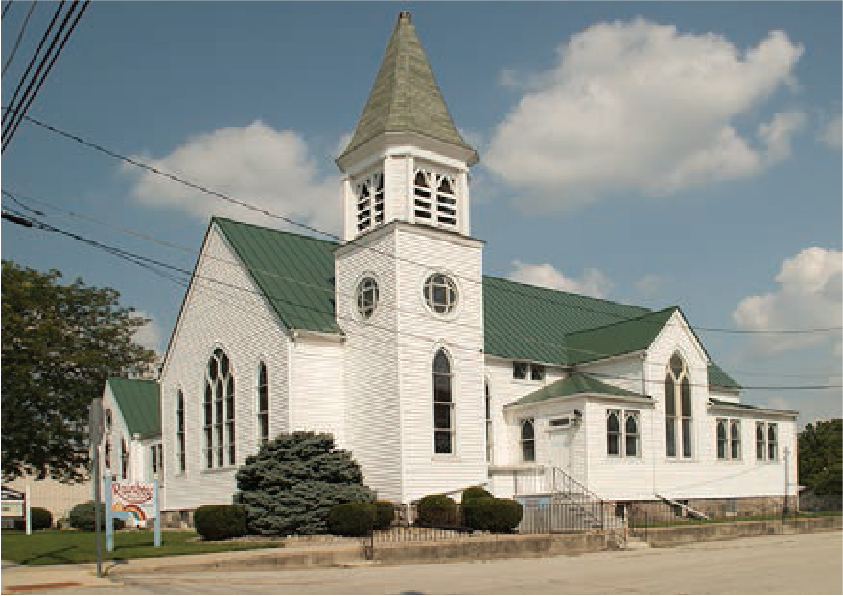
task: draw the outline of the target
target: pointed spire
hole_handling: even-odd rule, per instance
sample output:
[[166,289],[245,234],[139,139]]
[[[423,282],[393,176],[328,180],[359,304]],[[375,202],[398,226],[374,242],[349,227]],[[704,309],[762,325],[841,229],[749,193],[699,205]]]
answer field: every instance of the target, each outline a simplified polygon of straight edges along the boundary
[[463,140],[455,125],[437,84],[423,49],[417,37],[408,12],[401,12],[387,47],[369,97],[351,140],[339,159],[363,144],[386,132],[413,132],[464,148],[471,151],[470,166],[477,161],[477,152]]

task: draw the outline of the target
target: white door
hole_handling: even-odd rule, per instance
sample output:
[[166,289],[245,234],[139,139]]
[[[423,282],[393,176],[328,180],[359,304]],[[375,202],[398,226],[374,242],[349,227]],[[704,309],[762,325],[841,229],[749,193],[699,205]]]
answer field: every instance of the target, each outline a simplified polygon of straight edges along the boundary
[[551,465],[564,471],[570,475],[571,457],[570,446],[572,435],[568,429],[550,432],[550,461]]

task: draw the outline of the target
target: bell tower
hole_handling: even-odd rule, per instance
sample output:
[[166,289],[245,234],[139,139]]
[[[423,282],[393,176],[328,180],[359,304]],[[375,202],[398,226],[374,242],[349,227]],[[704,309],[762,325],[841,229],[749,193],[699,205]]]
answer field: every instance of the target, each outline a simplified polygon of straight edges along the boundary
[[407,13],[400,13],[365,106],[350,143],[336,161],[343,174],[344,243],[335,250],[336,316],[344,332],[344,413],[348,445],[363,468],[365,480],[384,499],[404,504],[434,492],[446,492],[487,481],[485,451],[482,274],[482,241],[470,237],[468,168],[477,161],[477,152],[464,141],[455,126]]
[[477,162],[477,152],[463,140],[454,123],[411,22],[410,12],[401,12],[387,47],[369,96],[351,140],[336,162],[343,174],[343,238],[346,242],[392,221],[422,224],[469,236],[469,211],[468,168]]

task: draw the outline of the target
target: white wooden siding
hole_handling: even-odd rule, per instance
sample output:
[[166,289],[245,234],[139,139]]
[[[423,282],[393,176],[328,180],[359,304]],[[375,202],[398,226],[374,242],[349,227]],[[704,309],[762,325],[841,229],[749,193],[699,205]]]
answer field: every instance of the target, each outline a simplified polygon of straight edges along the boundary
[[[200,505],[230,503],[235,489],[236,466],[207,470],[204,462],[203,403],[205,373],[209,359],[215,347],[222,348],[229,358],[235,376],[235,424],[236,464],[241,465],[247,455],[256,452],[258,439],[257,414],[257,378],[259,361],[267,364],[270,396],[270,436],[289,430],[288,369],[288,338],[277,318],[219,230],[214,226],[209,232],[184,303],[160,380],[161,392],[162,434],[165,455],[162,509],[192,509]],[[178,389],[183,392],[185,404],[186,472],[178,475],[176,456],[176,401]]]

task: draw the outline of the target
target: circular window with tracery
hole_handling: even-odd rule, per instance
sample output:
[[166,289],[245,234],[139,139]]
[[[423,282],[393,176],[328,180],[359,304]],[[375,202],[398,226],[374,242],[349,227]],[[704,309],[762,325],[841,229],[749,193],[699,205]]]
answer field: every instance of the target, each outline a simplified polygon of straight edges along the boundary
[[456,308],[458,299],[456,284],[449,276],[440,273],[436,273],[428,277],[425,282],[423,291],[426,303],[431,310],[438,314],[447,314],[451,312]]
[[379,292],[378,285],[375,279],[371,277],[364,277],[358,285],[356,293],[357,308],[358,312],[363,319],[369,319],[376,310],[379,298]]

